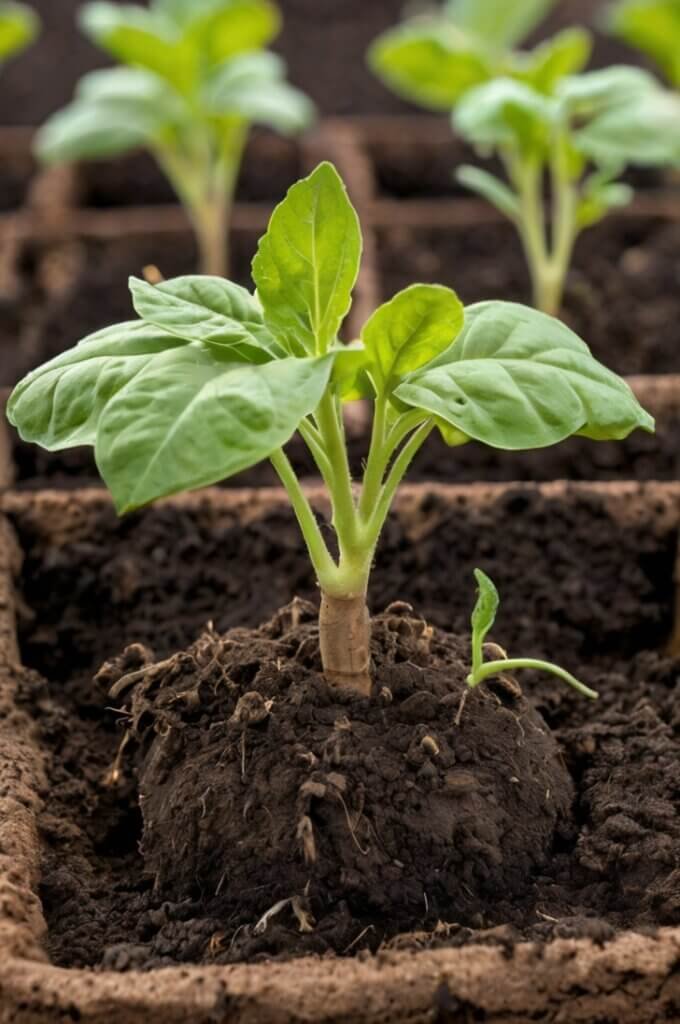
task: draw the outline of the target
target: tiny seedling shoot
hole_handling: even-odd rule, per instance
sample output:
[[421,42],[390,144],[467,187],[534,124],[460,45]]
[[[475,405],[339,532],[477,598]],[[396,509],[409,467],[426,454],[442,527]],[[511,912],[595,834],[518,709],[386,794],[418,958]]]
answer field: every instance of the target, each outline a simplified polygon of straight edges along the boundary
[[612,33],[642,53],[653,61],[675,90],[680,89],[680,0],[618,0],[607,12],[606,25]]
[[29,46],[38,35],[40,28],[40,22],[38,16],[28,5],[17,2],[0,2],[0,66],[12,57],[17,55]]
[[[338,339],[358,274],[362,243],[359,221],[335,168],[326,162],[294,186],[275,211],[252,264],[256,294],[219,277],[183,277],[154,286],[137,279],[130,282],[137,319],[102,330],[27,376],[14,390],[7,415],[23,437],[50,450],[93,444],[98,467],[120,515],[181,491],[213,484],[269,458],[290,498],[321,590],[320,646],[325,677],[332,685],[364,695],[371,693],[371,623],[367,605],[367,590],[376,546],[397,490],[413,458],[432,432],[438,430],[452,448],[474,441],[507,450],[546,447],[577,433],[594,440],[621,439],[638,427],[653,432],[654,422],[640,406],[626,383],[594,359],[585,343],[560,322],[526,306],[491,301],[464,308],[453,290],[416,283],[373,312],[355,343],[345,346]],[[483,661],[482,646],[499,602],[493,584],[479,573],[480,601],[473,618],[474,644],[469,686],[476,686],[491,674],[528,666],[547,669],[589,693],[558,667],[524,660]],[[326,486],[332,510],[333,537],[323,531],[283,448],[297,430],[306,442]],[[351,478],[343,422],[343,404],[361,398],[373,402],[372,432],[362,483],[355,487]]]
[[281,18],[270,0],[153,0],[149,8],[105,2],[90,3],[81,10],[80,23],[86,35],[124,66],[91,72],[80,81],[74,101],[49,119],[37,136],[37,156],[48,162],[103,158],[146,147],[152,153],[186,209],[195,230],[202,273],[226,277],[228,270],[228,231],[232,201],[250,126],[261,123],[287,135],[301,131],[313,120],[313,107],[308,98],[285,81],[285,66],[279,57],[264,49],[278,33]]

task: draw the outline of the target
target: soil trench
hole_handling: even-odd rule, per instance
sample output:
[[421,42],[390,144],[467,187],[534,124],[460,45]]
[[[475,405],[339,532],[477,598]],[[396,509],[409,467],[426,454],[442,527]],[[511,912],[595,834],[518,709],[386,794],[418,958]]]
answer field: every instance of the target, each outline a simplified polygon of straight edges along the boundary
[[[659,653],[671,629],[675,535],[654,512],[627,525],[612,518],[597,494],[562,502],[521,488],[483,506],[446,502],[433,493],[388,523],[369,601],[374,609],[401,598],[414,604],[401,626],[386,628],[373,657],[393,702],[343,710],[370,737],[371,715],[381,715],[399,741],[388,758],[367,758],[333,764],[333,741],[346,741],[340,710],[321,688],[316,705],[300,697],[318,676],[318,644],[306,605],[298,605],[298,625],[280,616],[252,642],[240,629],[275,613],[291,590],[313,600],[314,588],[290,514],[275,504],[245,521],[207,498],[188,508],[163,506],[119,523],[103,499],[77,505],[44,496],[9,510],[27,555],[22,575],[23,706],[34,716],[46,755],[51,794],[40,820],[43,848],[43,902],[49,925],[49,952],[56,964],[126,969],[338,952],[491,942],[510,948],[521,938],[611,937],[620,929],[680,924],[678,779],[680,662]],[[442,819],[428,812],[424,838],[422,811],[448,777],[474,795],[486,755],[464,753],[467,706],[461,734],[452,735],[467,650],[466,625],[474,596],[470,567],[475,562],[496,580],[504,600],[493,638],[516,655],[551,656],[601,692],[600,702],[589,703],[548,677],[521,676],[522,698],[497,686],[474,695],[517,739],[520,723],[541,722],[525,704],[528,695],[553,732],[575,791],[571,814],[560,812],[543,830],[532,861],[517,855],[521,879],[491,852],[518,840],[515,831],[498,825],[515,791],[485,790],[495,796],[496,831],[468,829],[464,856],[451,898],[435,868],[439,854],[430,833]],[[372,772],[393,771],[398,762],[405,783],[383,780],[381,815],[411,810],[416,833],[400,832],[394,840],[426,875],[404,871],[396,936],[383,909],[392,899],[386,873],[372,889],[362,875]],[[228,830],[225,844],[255,843],[265,820],[263,786],[280,786],[272,813],[281,826],[277,871],[249,887],[246,877],[261,868],[210,843],[218,828]],[[299,743],[320,762],[315,768],[267,752],[248,818],[242,771],[254,767],[277,707],[282,714],[280,744]],[[197,748],[237,786],[241,817],[224,815],[225,789],[191,795],[181,787],[202,778],[190,765]],[[148,676],[130,705],[105,696],[113,678],[181,652],[168,676]],[[304,873],[304,816],[310,819],[320,865],[332,845],[354,872],[351,883],[336,871]],[[199,859],[161,855],[153,801],[162,790],[176,844],[191,838]],[[459,640],[435,630],[429,655],[409,624],[412,618],[461,636]],[[309,806],[295,803],[292,835],[282,808],[307,781]],[[237,884],[216,892],[227,862],[243,865]],[[185,768],[176,791],[168,773],[168,751]],[[132,712],[140,711],[133,736],[120,752]],[[164,737],[152,729],[160,717],[175,724]],[[140,811],[135,767],[150,803]],[[244,728],[238,718],[258,716],[273,699],[268,715]],[[454,667],[441,682],[442,652]],[[457,706],[440,705],[444,684]],[[267,884],[266,900],[252,890]],[[113,660],[96,682],[101,663]]]

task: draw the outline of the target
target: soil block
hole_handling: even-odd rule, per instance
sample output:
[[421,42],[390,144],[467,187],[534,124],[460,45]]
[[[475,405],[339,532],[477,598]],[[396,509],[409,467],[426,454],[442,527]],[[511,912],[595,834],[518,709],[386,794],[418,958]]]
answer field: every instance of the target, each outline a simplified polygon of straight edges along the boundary
[[[0,695],[0,1001],[7,1021],[293,1021],[560,1020],[642,1022],[673,1019],[680,1011],[680,904],[678,900],[678,678],[675,578],[680,507],[679,485],[514,485],[467,488],[412,485],[403,490],[379,548],[369,601],[378,618],[376,653],[389,640],[393,653],[379,670],[384,690],[391,679],[389,714],[419,743],[402,745],[400,760],[406,802],[435,792],[457,717],[456,760],[446,770],[462,824],[481,761],[466,746],[474,729],[452,677],[446,685],[454,699],[423,686],[440,647],[465,662],[475,565],[495,578],[503,601],[492,639],[516,654],[552,657],[601,691],[599,702],[587,702],[553,679],[528,676],[487,686],[484,699],[506,723],[507,743],[526,743],[525,705],[549,728],[575,789],[571,812],[561,814],[548,859],[529,868],[521,895],[480,901],[474,913],[423,900],[419,924],[396,936],[379,914],[367,922],[350,898],[320,919],[313,889],[264,908],[254,892],[184,882],[172,896],[163,877],[155,889],[139,846],[143,821],[137,798],[144,736],[120,745],[137,707],[106,693],[113,681],[155,665],[137,696],[172,718],[154,735],[163,739],[165,779],[182,759],[183,739],[222,736],[227,766],[235,735],[236,764],[255,769],[259,748],[286,703],[283,690],[266,709],[253,698],[298,664],[310,680],[318,677],[318,642],[313,614],[316,592],[293,519],[280,491],[210,491],[166,502],[121,521],[102,492],[5,494],[3,505]],[[330,755],[323,786],[340,788],[359,845],[379,842],[355,817],[358,788],[340,786],[337,775],[354,771],[346,754],[363,712],[352,702],[339,709],[308,699],[307,729],[335,721]],[[307,811],[321,852],[343,816],[325,800],[315,773]],[[212,710],[202,723],[189,696],[193,688]],[[137,721],[143,733],[153,720],[147,707]],[[312,502],[325,514],[323,495],[311,491]],[[211,817],[211,793],[198,802]],[[183,821],[177,839],[193,841]],[[273,770],[285,775],[286,758]]]

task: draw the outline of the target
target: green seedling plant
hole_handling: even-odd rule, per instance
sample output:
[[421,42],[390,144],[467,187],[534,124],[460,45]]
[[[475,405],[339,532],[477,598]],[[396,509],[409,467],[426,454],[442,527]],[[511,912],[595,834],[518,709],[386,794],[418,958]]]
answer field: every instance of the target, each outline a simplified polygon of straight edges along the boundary
[[[352,345],[339,343],[340,328],[349,310],[360,263],[362,240],[359,221],[335,168],[326,162],[294,186],[274,212],[252,263],[256,294],[222,278],[206,276],[184,277],[154,285],[132,278],[131,293],[138,319],[101,330],[29,375],[12,391],[7,414],[23,438],[51,450],[89,444],[120,515],[169,495],[215,483],[269,458],[288,494],[322,593],[318,632],[326,680],[345,691],[368,695],[371,688],[370,637],[367,590],[377,542],[400,484],[416,454],[435,429],[452,448],[474,441],[509,451],[550,446],[576,434],[596,440],[623,438],[637,427],[653,432],[654,422],[641,407],[626,383],[595,360],[584,342],[559,321],[522,305],[490,301],[464,308],[454,290],[416,283],[375,310]],[[284,449],[297,430],[305,441],[323,479],[332,513],[332,532],[322,529]],[[359,398],[373,403],[372,432],[361,483],[351,480],[342,406]],[[496,610],[490,585],[479,577],[485,611],[477,614],[471,685],[520,661],[484,666],[479,646]]]
[[680,0],[620,0],[607,11],[605,23],[610,31],[653,61],[675,90],[680,90]]
[[373,71],[385,84],[403,98],[434,111],[450,112],[469,90],[501,76],[516,78],[543,92],[550,90],[559,78],[582,70],[588,62],[592,47],[591,35],[584,28],[568,28],[530,50],[517,49],[556,5],[556,0],[526,0],[514,4],[506,0],[450,0],[434,13],[412,18],[382,34],[369,48],[368,61]]
[[[525,252],[533,288],[533,302],[538,309],[553,315],[559,312],[575,243],[580,233],[632,199],[632,189],[619,179],[628,166],[677,166],[680,162],[680,98],[660,85],[650,73],[633,67],[618,66],[603,70],[560,78],[548,95],[525,83],[504,76],[468,92],[453,112],[454,128],[482,154],[500,157],[506,181],[479,167],[463,166],[458,171],[458,180],[496,206],[516,226]],[[551,202],[543,200],[547,181]]]
[[279,57],[264,49],[278,33],[281,21],[276,7],[267,0],[152,0],[150,7],[101,2],[89,3],[80,10],[80,24],[86,35],[123,66],[92,72],[81,79],[73,102],[48,120],[36,138],[37,155],[46,163],[109,157],[142,147],[151,152],[189,214],[196,234],[202,272],[223,277],[228,273],[228,229],[233,196],[250,127],[260,123],[287,135],[300,132],[313,120],[312,101],[285,81],[285,66]]
[[28,47],[38,36],[40,29],[40,21],[36,13],[26,4],[15,2],[0,2],[0,66],[12,57],[16,56]]

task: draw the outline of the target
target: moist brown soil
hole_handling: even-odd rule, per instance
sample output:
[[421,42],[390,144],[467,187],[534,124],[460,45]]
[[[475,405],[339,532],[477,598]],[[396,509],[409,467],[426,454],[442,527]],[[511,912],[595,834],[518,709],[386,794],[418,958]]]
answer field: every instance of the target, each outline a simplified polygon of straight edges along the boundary
[[[7,504],[27,556],[21,578],[23,659],[30,667],[22,681],[23,702],[33,715],[47,758],[49,794],[41,819],[44,863],[42,897],[49,925],[49,952],[58,964],[150,967],[185,961],[215,962],[377,946],[381,916],[363,900],[340,906],[325,918],[316,904],[288,903],[255,935],[257,895],[245,890],[240,911],[230,901],[232,894],[180,880],[175,892],[154,888],[137,845],[143,835],[132,766],[150,764],[146,736],[126,746],[118,786],[109,775],[129,721],[104,694],[112,666],[95,682],[97,668],[133,643],[145,645],[126,654],[128,669],[181,652],[172,675],[153,678],[145,693],[157,717],[166,695],[196,687],[209,707],[209,723],[189,704],[174,702],[162,709],[178,723],[178,763],[184,741],[204,736],[203,752],[220,746],[224,771],[240,775],[242,756],[255,774],[267,735],[281,709],[284,742],[292,742],[294,695],[319,671],[315,632],[303,606],[296,632],[280,616],[246,648],[237,646],[247,635],[222,631],[266,620],[293,593],[313,598],[313,585],[290,514],[283,506],[240,522],[229,502],[198,500],[185,508],[164,506],[119,523],[102,498],[78,503],[46,496]],[[399,629],[378,633],[376,655],[382,682],[391,681],[392,704],[378,704],[395,730],[404,727],[410,740],[403,750],[404,801],[431,793],[429,759],[439,781],[442,767],[422,749],[422,730],[434,730],[439,748],[457,752],[451,771],[475,774],[481,762],[461,756],[469,708],[463,710],[462,734],[450,741],[451,719],[430,696],[413,697],[431,677],[458,695],[473,591],[470,568],[478,563],[497,581],[504,601],[493,638],[515,653],[553,657],[601,690],[600,702],[586,702],[556,681],[522,675],[521,684],[551,727],[572,777],[576,794],[572,824],[558,830],[547,863],[528,873],[522,898],[480,901],[448,913],[431,886],[414,936],[386,940],[391,947],[546,939],[561,936],[611,937],[618,928],[680,924],[678,780],[678,662],[658,653],[671,628],[675,532],[654,516],[627,525],[612,518],[596,494],[569,503],[520,489],[491,502],[471,506],[463,495],[454,503],[432,494],[390,521],[378,558],[370,604],[376,609],[396,599],[410,600],[425,621],[461,634],[457,641],[435,632],[434,649],[459,667],[441,674]],[[299,703],[294,718],[303,746],[345,731],[332,729],[339,710],[321,687],[315,704]],[[229,722],[238,692],[278,697],[266,721],[245,728]],[[321,851],[321,822],[353,847],[348,859],[359,858],[336,800],[316,796],[312,814]],[[472,695],[505,719],[509,736],[518,737],[516,693],[500,685]],[[188,836],[189,803],[173,807],[176,840]],[[368,727],[375,706],[343,707],[344,715]],[[292,689],[284,696],[270,662],[278,657]],[[310,909],[320,917],[311,934],[300,933],[300,918]],[[270,765],[270,786],[290,768],[290,759]],[[214,795],[201,793],[206,815],[213,835]],[[346,787],[353,814],[359,793]],[[355,822],[356,839],[364,843],[363,824]],[[410,704],[415,704],[411,720],[399,721]],[[318,768],[343,774],[343,765]]]
[[[195,272],[197,258],[193,235],[188,227],[154,232],[146,230],[141,222],[138,228],[128,233],[113,234],[109,236],[50,241],[34,239],[23,243],[14,293],[6,297],[0,329],[0,385],[13,385],[27,372],[68,348],[90,333],[108,325],[134,318],[128,285],[129,275],[140,276],[147,265],[155,263],[167,278]],[[237,282],[251,286],[250,264],[260,234],[256,231],[233,231],[231,242],[232,276]]]
[[[655,216],[614,216],[580,236],[567,286],[563,317],[587,342],[598,359],[620,374],[666,373],[680,370],[676,325],[680,317],[680,225]],[[513,226],[503,223],[479,223],[465,227],[415,227],[395,225],[378,230],[378,259],[384,299],[416,280],[445,284],[455,288],[466,304],[493,298],[527,303],[531,301],[529,280],[523,254]]]

